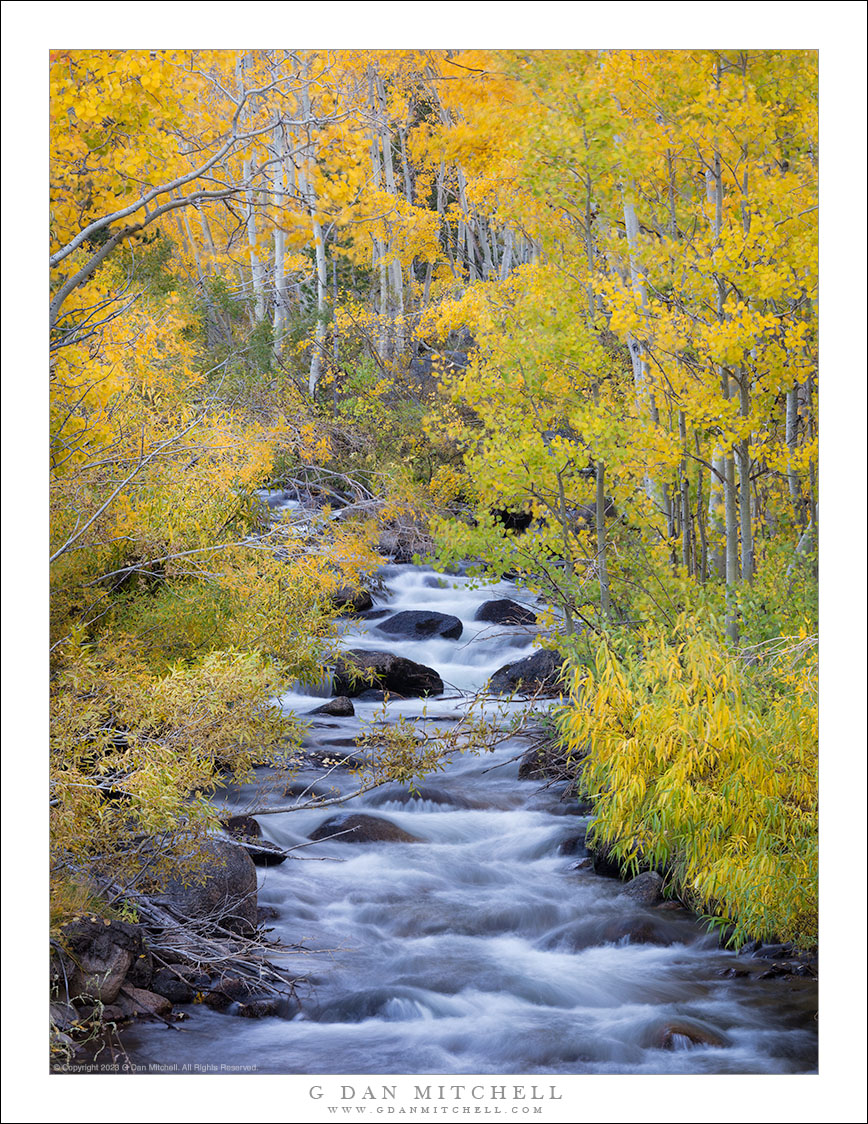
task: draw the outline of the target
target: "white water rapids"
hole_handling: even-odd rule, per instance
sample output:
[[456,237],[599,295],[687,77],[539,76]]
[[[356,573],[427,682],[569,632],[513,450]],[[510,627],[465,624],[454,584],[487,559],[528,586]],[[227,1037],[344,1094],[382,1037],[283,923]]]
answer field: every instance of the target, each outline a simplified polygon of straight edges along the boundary
[[[135,1063],[255,1064],[259,1073],[352,1074],[800,1073],[816,1069],[816,981],[761,979],[749,960],[721,949],[691,915],[675,907],[644,908],[623,894],[623,884],[575,867],[585,853],[580,840],[588,821],[542,781],[519,780],[517,758],[527,743],[515,740],[484,756],[463,755],[422,784],[418,795],[399,789],[376,790],[340,808],[261,816],[264,837],[287,848],[305,842],[312,831],[338,811],[381,815],[422,840],[416,843],[326,841],[296,854],[342,861],[293,861],[260,870],[259,906],[274,908],[273,936],[314,951],[284,959],[304,982],[285,1016],[246,1021],[196,1005],[179,1033],[141,1022],[125,1032],[124,1046]],[[447,686],[443,699],[390,701],[385,716],[454,718],[497,668],[532,651],[533,630],[475,623],[472,618],[482,601],[505,596],[533,606],[532,599],[510,583],[474,588],[470,580],[411,566],[388,566],[382,571],[389,593],[376,599],[378,610],[430,609],[459,616],[465,629],[459,640],[406,641],[376,633],[377,619],[349,626],[345,645],[388,650],[436,669]],[[350,749],[363,721],[382,713],[382,703],[357,701],[355,718],[313,717],[307,747]],[[284,698],[286,708],[305,715],[322,701],[301,693]],[[353,780],[346,772],[334,772],[328,782],[346,791]],[[240,813],[251,790],[236,794]],[[314,781],[312,768],[298,779]]]

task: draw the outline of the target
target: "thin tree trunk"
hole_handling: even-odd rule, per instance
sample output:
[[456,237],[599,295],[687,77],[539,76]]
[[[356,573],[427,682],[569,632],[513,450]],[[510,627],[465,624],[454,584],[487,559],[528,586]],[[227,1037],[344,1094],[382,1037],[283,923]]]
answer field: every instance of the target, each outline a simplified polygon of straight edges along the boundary
[[597,557],[596,561],[600,590],[601,613],[604,621],[608,620],[611,614],[609,580],[607,566],[607,554],[605,520],[605,467],[603,462],[597,462],[596,469],[596,498],[595,513],[597,544]]

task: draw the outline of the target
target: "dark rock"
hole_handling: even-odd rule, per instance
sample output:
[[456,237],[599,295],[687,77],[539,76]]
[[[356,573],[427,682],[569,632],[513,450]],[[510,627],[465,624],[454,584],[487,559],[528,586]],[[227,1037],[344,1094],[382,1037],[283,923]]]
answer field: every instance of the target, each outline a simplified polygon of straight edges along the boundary
[[[558,853],[562,855],[572,855],[584,853],[585,849],[586,829],[571,835],[562,841],[558,848]],[[591,866],[591,862],[589,859],[586,865]]]
[[155,974],[152,981],[150,990],[167,999],[173,1004],[189,1003],[193,1001],[195,994],[194,988],[186,979],[182,978],[169,968],[163,968]]
[[538,618],[531,610],[509,599],[504,598],[485,602],[480,607],[474,616],[474,621],[487,622],[502,625],[522,625],[531,626],[537,624]]
[[591,858],[586,857],[570,865],[570,869],[576,871],[593,871],[593,864]]
[[310,712],[312,714],[324,714],[337,717],[347,717],[352,716],[356,713],[352,702],[347,696],[339,696]]
[[558,653],[544,649],[522,659],[506,665],[493,674],[489,683],[489,688],[493,693],[510,694],[520,689],[526,694],[541,692],[546,694],[559,693],[559,675],[565,659]]
[[333,692],[335,696],[357,697],[368,688],[373,687],[405,696],[440,695],[444,689],[442,678],[433,669],[389,652],[357,649],[346,652],[337,660],[333,682]]
[[279,919],[280,913],[278,909],[272,906],[259,906],[258,911],[258,921],[260,925],[268,921]]
[[210,991],[205,994],[203,1000],[206,1005],[216,1010],[226,1010],[232,1003],[241,1002],[249,996],[252,988],[250,984],[238,977],[222,977],[212,985]]
[[340,790],[333,786],[302,781],[294,781],[287,784],[283,791],[284,797],[292,797],[301,798],[300,802],[305,803],[314,799],[329,799],[340,795]]
[[49,1015],[50,1021],[53,1027],[62,1032],[66,1031],[73,1027],[81,1018],[81,1012],[70,1003],[62,1002],[50,1002]]
[[339,588],[330,598],[332,605],[343,615],[348,615],[365,612],[373,608],[373,600],[369,591],[362,589],[354,589],[348,586]]
[[171,1012],[172,1004],[169,999],[152,991],[128,986],[124,986],[121,990],[117,1000],[117,1004],[126,1019],[150,1015],[165,1016]]
[[590,847],[593,864],[594,873],[600,876],[621,879],[621,865],[611,854],[608,848],[600,848],[591,850]]
[[649,944],[661,946],[668,946],[676,943],[676,936],[667,930],[665,926],[657,924],[640,916],[629,916],[618,919],[607,925],[603,937],[606,942],[617,943],[625,939],[632,944]]
[[281,847],[267,840],[262,840],[257,843],[244,844],[244,849],[252,860],[255,866],[267,867],[279,865],[286,861],[287,855]]
[[437,637],[448,639],[459,639],[464,628],[458,617],[433,611],[417,610],[407,610],[399,613],[379,623],[377,627],[379,631],[391,636],[412,640],[419,640]]
[[425,588],[440,589],[444,589],[449,588],[449,584],[445,579],[434,574],[430,574],[425,577],[422,584]]
[[205,864],[192,870],[177,870],[153,897],[186,917],[213,920],[232,931],[249,934],[255,929],[257,920],[257,885],[255,868],[251,858],[243,847],[223,839],[208,839],[202,847],[206,858]]
[[749,956],[754,954],[762,947],[762,942],[758,940],[753,940],[747,942],[741,946],[738,952],[738,956]]
[[378,609],[365,612],[361,615],[366,621],[381,619],[391,614],[393,610],[386,608],[382,609]]
[[230,835],[243,843],[243,847],[256,866],[268,866],[279,865],[286,860],[286,856],[282,848],[267,840],[262,839],[262,830],[260,824],[251,816],[236,816],[224,821],[224,827]]
[[516,511],[512,511],[504,509],[494,508],[490,509],[495,522],[499,523],[508,531],[519,533],[526,531],[533,521],[533,516],[530,512]]
[[443,805],[466,809],[477,807],[472,802],[462,796],[434,786],[426,785],[419,785],[412,791],[402,788],[390,786],[379,790],[368,799],[371,806],[379,806],[386,803],[410,804],[415,801],[426,801],[434,804]]
[[149,952],[145,950],[134,959],[126,977],[126,984],[136,987],[146,989],[151,989],[151,981],[154,974],[154,967],[153,960]]
[[235,838],[244,839],[259,839],[262,834],[261,826],[255,818],[245,815],[231,817],[222,821],[225,831]]
[[62,972],[53,971],[61,1000],[86,1000],[107,1004],[115,1001],[133,963],[144,951],[141,929],[135,925],[123,922],[91,917],[69,923],[61,929],[60,942],[63,952]]
[[762,944],[759,949],[755,951],[753,955],[759,958],[777,960],[782,959],[786,959],[792,956],[794,952],[794,946],[790,943],[785,944]]
[[652,906],[663,900],[662,890],[663,880],[657,871],[647,871],[631,879],[625,886],[623,892],[638,903],[645,906]]
[[239,1017],[255,1019],[280,1015],[281,1000],[275,998],[254,1000],[240,1004],[234,1013]]
[[420,840],[390,821],[382,818],[361,813],[346,813],[331,817],[325,821],[307,837],[312,840],[321,841],[337,835],[336,841],[346,843],[393,842],[420,842]]
[[666,1023],[652,1030],[646,1039],[646,1044],[654,1048],[671,1050],[701,1046],[723,1048],[728,1044],[723,1035],[702,1024],[689,1020],[679,1020]]

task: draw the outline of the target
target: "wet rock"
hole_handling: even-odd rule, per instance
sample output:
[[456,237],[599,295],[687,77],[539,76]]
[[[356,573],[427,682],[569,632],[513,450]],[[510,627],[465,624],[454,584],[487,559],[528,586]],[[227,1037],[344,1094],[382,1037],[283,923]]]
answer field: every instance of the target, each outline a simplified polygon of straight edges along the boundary
[[654,1048],[671,1050],[684,1049],[700,1046],[722,1048],[727,1045],[727,1041],[722,1034],[702,1024],[689,1020],[674,1020],[654,1029],[646,1039],[646,1044]]
[[373,816],[362,813],[339,814],[326,820],[309,835],[309,839],[319,841],[335,836],[337,841],[344,843],[394,842],[420,842],[419,838],[412,835],[390,821],[377,816]]
[[421,640],[433,638],[456,639],[460,638],[463,628],[461,621],[454,616],[433,611],[417,610],[407,610],[399,613],[379,623],[377,627],[380,632],[403,639],[414,640]]
[[345,653],[337,660],[333,682],[333,692],[335,696],[357,697],[371,687],[408,697],[442,694],[444,689],[443,681],[434,669],[386,651],[370,651],[362,649],[353,649]]
[[[558,848],[559,855],[569,855],[582,854],[585,850],[586,828],[569,836],[561,842]],[[587,866],[591,868],[592,864],[590,859],[585,859]]]
[[676,937],[664,927],[642,917],[626,917],[615,920],[606,926],[603,938],[605,942],[617,943],[626,939],[630,944],[650,944],[660,946],[668,946],[676,942]]
[[269,841],[262,838],[262,829],[258,822],[251,816],[236,816],[224,821],[224,827],[229,834],[243,843],[243,848],[256,866],[270,866],[279,865],[286,860],[286,855],[281,848]]
[[260,838],[262,834],[261,826],[254,817],[245,815],[229,817],[221,822],[226,832],[235,838],[247,840]]
[[508,694],[521,690],[525,694],[540,692],[546,694],[556,694],[560,693],[559,676],[564,660],[560,654],[549,650],[539,650],[531,655],[506,665],[493,674],[489,683],[489,688],[493,693]]
[[324,714],[337,717],[349,717],[355,715],[355,710],[352,701],[347,697],[342,695],[332,699],[323,705],[310,712],[312,714]]
[[135,925],[118,921],[90,917],[69,923],[61,930],[62,963],[53,968],[52,974],[62,1000],[89,1000],[109,1005],[115,1001],[133,963],[144,951],[141,929]]
[[232,1003],[241,1002],[249,997],[252,986],[239,977],[224,977],[217,980],[211,985],[211,989],[203,996],[203,1002],[213,1009],[221,1011],[227,1009]]
[[370,592],[364,589],[354,589],[348,586],[339,588],[330,598],[332,605],[343,615],[350,615],[365,612],[373,608],[373,600]]
[[373,806],[380,806],[387,803],[409,804],[418,801],[426,801],[434,804],[466,809],[472,808],[477,806],[461,795],[430,785],[421,785],[412,790],[391,786],[379,790],[369,798],[369,803]]
[[170,969],[164,968],[156,973],[151,984],[151,991],[166,998],[172,1004],[180,1004],[192,1002],[195,996],[195,991],[190,983]]
[[625,885],[623,892],[642,906],[652,906],[663,900],[662,890],[663,880],[660,874],[655,871],[647,871],[633,878]]
[[223,839],[209,839],[202,846],[206,861],[192,870],[177,870],[152,897],[186,917],[197,919],[210,919],[235,932],[250,933],[255,929],[257,918],[257,884],[255,868],[251,858],[243,847]]
[[169,999],[152,991],[125,985],[121,990],[117,999],[117,1004],[126,1019],[150,1015],[165,1016],[171,1012],[172,1004]]
[[277,920],[280,918],[280,913],[278,909],[272,906],[259,906],[258,911],[258,922],[261,925],[268,921]]
[[306,803],[314,799],[329,799],[340,795],[340,791],[337,787],[325,784],[310,783],[303,781],[294,781],[287,784],[283,791],[283,797],[296,797],[299,803]]
[[605,877],[619,879],[621,878],[621,864],[612,856],[608,847],[600,847],[594,849],[590,848],[593,865],[594,873],[600,876]]
[[234,1013],[240,1017],[254,1019],[277,1016],[280,1014],[280,1000],[276,998],[266,998],[240,1003],[237,1009]]
[[531,610],[509,599],[505,598],[488,601],[481,605],[474,616],[474,621],[494,623],[500,625],[513,625],[532,626],[537,624],[538,618]]

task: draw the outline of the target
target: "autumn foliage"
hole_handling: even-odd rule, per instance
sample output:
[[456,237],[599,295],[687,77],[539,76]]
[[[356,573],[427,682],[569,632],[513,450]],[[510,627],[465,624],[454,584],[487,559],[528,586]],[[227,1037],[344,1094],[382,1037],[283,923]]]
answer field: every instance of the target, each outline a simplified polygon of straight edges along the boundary
[[[475,557],[490,573],[517,575],[549,601],[554,638],[573,659],[575,695],[562,729],[598,801],[598,833],[624,860],[665,864],[676,888],[744,933],[787,935],[806,944],[814,938],[816,549],[818,529],[817,57],[813,51],[56,51],[51,58],[51,531],[54,874],[80,881],[143,832],[184,840],[214,825],[210,797],[225,777],[243,775],[293,731],[269,702],[293,677],[316,679],[328,658],[332,593],[371,566],[382,526],[426,524],[445,562]],[[266,526],[256,490],[292,481],[318,493],[322,508],[316,527]],[[332,519],[331,502],[349,505],[349,518]]]

